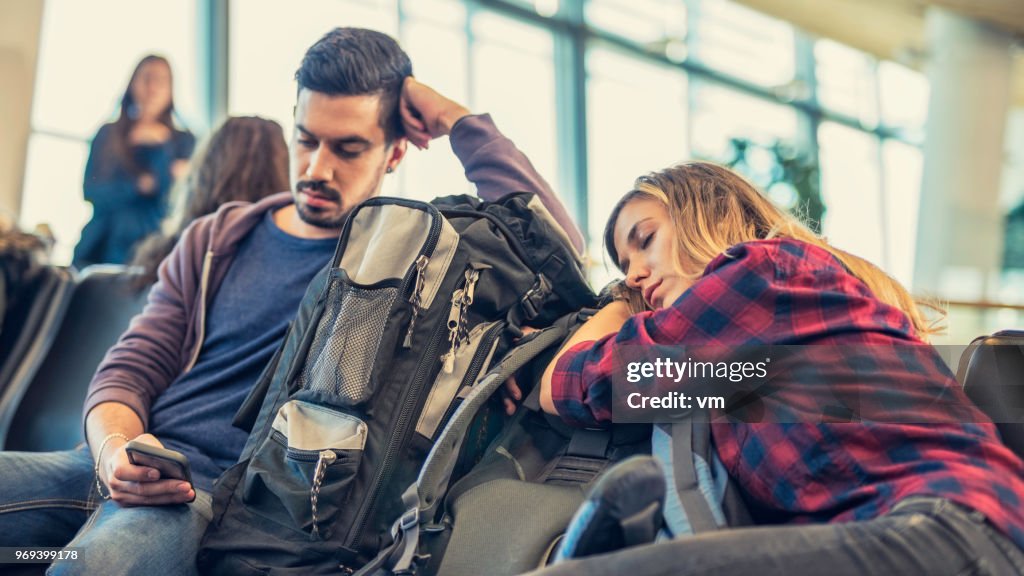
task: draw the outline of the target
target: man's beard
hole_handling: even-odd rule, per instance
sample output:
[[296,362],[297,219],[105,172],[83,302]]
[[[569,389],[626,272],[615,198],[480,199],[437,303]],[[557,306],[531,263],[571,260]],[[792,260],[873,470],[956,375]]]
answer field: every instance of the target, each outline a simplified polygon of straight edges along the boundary
[[343,207],[341,193],[335,189],[327,186],[322,182],[300,181],[296,187],[296,194],[307,191],[313,192],[318,196],[324,197],[336,205],[337,209],[323,209],[309,205],[301,201],[296,201],[295,204],[299,218],[307,224],[321,228],[334,229],[339,229],[343,226],[348,214]]

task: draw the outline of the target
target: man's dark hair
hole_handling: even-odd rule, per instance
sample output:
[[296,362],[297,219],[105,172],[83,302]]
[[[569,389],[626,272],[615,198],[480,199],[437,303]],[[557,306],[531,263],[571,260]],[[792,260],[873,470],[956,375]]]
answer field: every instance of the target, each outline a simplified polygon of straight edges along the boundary
[[377,95],[380,99],[380,124],[389,143],[403,134],[398,106],[403,80],[412,74],[412,65],[408,56],[393,38],[377,31],[347,27],[333,29],[308,49],[295,76],[300,92],[303,88],[333,96],[364,95]]

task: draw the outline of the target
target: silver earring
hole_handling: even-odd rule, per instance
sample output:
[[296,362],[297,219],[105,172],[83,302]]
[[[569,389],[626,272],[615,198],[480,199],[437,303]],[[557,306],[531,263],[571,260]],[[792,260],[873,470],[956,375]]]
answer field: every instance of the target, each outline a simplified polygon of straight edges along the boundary
[[386,173],[389,174],[393,173],[393,171],[394,171],[392,167],[387,167],[386,169]]

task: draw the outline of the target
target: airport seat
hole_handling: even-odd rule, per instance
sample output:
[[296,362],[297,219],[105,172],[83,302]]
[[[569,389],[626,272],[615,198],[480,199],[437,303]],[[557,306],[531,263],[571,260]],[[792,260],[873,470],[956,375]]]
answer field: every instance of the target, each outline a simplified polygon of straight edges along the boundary
[[975,339],[961,356],[957,375],[968,397],[994,421],[1005,444],[1017,454],[1024,457],[1024,330],[1006,330]]
[[44,451],[71,449],[83,440],[82,409],[88,385],[107,351],[117,340],[144,305],[148,290],[132,290],[133,273],[120,266],[89,266],[80,274],[65,314],[45,357],[28,386],[23,398],[10,418],[0,421],[0,446],[7,450]]
[[0,333],[0,426],[4,422],[10,422],[32,379],[41,365],[44,357],[55,337],[74,288],[74,273],[69,269],[50,266],[41,267],[24,289],[31,297],[4,311]]

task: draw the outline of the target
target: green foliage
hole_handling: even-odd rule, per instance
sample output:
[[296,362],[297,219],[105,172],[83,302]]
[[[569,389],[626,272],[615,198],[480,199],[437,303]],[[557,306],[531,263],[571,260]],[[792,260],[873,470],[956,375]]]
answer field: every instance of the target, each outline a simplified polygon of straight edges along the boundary
[[769,146],[760,145],[746,139],[735,138],[731,140],[732,158],[723,164],[742,174],[767,193],[776,204],[794,214],[818,234],[826,209],[820,193],[820,174],[816,160],[780,140]]

